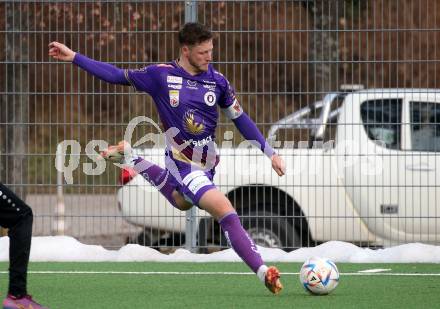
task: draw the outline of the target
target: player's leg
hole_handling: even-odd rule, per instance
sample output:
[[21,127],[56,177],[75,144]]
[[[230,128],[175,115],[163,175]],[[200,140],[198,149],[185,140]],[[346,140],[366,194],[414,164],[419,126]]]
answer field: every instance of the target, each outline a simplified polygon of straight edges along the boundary
[[170,172],[163,168],[138,156],[133,155],[130,144],[125,141],[121,141],[116,145],[112,146],[101,152],[101,157],[112,162],[124,164],[135,170],[139,174],[145,178],[152,186],[156,187],[169,202],[175,207],[181,210],[189,210],[193,205],[184,199],[184,198],[176,189],[178,183]]
[[0,183],[0,225],[8,229],[8,235],[10,240],[9,257],[10,262],[9,273],[9,285],[8,296],[3,303],[4,308],[20,308],[19,305],[32,305],[34,309],[44,308],[32,301],[27,292],[27,272],[29,260],[32,233],[33,215],[31,208],[19,198],[8,188],[4,185]]
[[230,245],[246,264],[256,273],[259,278],[267,287],[272,293],[277,294],[281,291],[283,287],[279,279],[280,275],[278,270],[275,266],[267,267],[264,263],[255,244],[249,235],[242,226],[238,216],[229,200],[225,196],[222,192],[215,188],[205,192],[201,197],[198,204],[203,209],[209,212],[219,223]]
[[192,201],[196,205],[210,213],[219,223],[230,245],[242,259],[257,275],[262,282],[264,282],[270,291],[276,294],[280,292],[282,288],[279,278],[280,276],[278,270],[274,267],[267,267],[264,263],[255,244],[243,227],[235,210],[230,202],[223,193],[218,190],[212,181],[214,174],[212,170],[208,172],[206,171],[197,170],[184,173],[180,191],[187,199]]
[[187,201],[183,195],[176,190],[175,189],[172,193],[173,200],[174,200],[176,204],[175,208],[176,207],[181,210],[184,211],[188,210],[194,206],[191,202]]
[[164,169],[159,166],[144,159],[140,157],[132,157],[132,163],[133,169],[139,174],[145,178],[152,186],[156,187],[169,202],[175,207],[181,210],[187,210],[194,206],[193,204],[187,201],[176,189],[178,186],[178,184],[174,177],[168,170]]
[[0,225],[8,229],[8,235],[10,238],[10,270],[9,274],[10,278],[9,293],[18,296],[22,296],[27,294],[26,286],[27,278],[27,270],[29,258],[31,241],[32,227],[33,217],[32,210],[8,188],[2,184],[0,184]]

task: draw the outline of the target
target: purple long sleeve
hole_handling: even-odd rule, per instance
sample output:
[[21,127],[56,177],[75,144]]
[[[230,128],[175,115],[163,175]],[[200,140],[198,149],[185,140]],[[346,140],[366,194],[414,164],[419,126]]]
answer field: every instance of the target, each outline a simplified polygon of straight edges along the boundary
[[130,85],[124,74],[124,70],[107,63],[96,61],[78,53],[77,52],[72,62],[81,68],[102,80],[113,84]]
[[237,128],[246,140],[250,141],[254,145],[261,149],[264,153],[264,154],[270,158],[275,152],[272,148],[267,142],[259,130],[256,125],[244,111],[238,118],[232,120]]

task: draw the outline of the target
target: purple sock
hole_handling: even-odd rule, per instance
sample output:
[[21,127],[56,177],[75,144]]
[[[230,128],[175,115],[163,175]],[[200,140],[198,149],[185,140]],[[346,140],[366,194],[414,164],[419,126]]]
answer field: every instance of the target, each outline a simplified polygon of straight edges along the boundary
[[227,214],[218,221],[230,245],[246,264],[257,274],[258,268],[264,264],[256,246],[253,241],[248,234],[243,228],[238,216],[235,212]]
[[172,195],[175,188],[175,184],[172,180],[173,178],[170,173],[166,170],[150,162],[139,157],[136,157],[133,161],[134,166],[133,168],[136,172],[142,176],[152,185],[157,188],[174,207],[178,208]]

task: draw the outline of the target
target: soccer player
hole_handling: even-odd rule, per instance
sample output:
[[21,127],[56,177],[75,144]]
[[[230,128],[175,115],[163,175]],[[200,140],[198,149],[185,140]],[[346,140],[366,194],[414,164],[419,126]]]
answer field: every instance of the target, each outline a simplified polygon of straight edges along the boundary
[[179,58],[168,63],[148,66],[137,70],[121,69],[109,64],[96,61],[73,51],[61,43],[53,42],[49,44],[49,55],[57,59],[71,62],[102,80],[115,84],[130,85],[139,91],[145,92],[152,96],[166,133],[165,169],[132,154],[129,143],[124,141],[103,151],[101,155],[108,160],[122,158],[162,193],[172,205],[181,210],[187,210],[196,205],[210,213],[219,223],[230,245],[272,293],[277,294],[281,291],[280,273],[276,267],[265,265],[254,243],[242,226],[238,216],[231,203],[213,182],[215,168],[219,160],[215,150],[215,131],[218,119],[217,105],[233,122],[244,137],[259,147],[271,160],[273,168],[279,176],[284,175],[285,167],[283,161],[268,144],[254,123],[242,109],[228,80],[211,66],[213,46],[213,35],[207,27],[199,23],[186,23],[179,32],[180,54]]
[[10,240],[9,259],[10,264],[9,271],[9,289],[7,297],[3,301],[3,309],[27,308],[40,309],[46,308],[34,301],[31,296],[27,294],[27,271],[29,259],[32,233],[33,215],[31,208],[19,198],[6,186],[0,183],[0,226],[8,229],[8,235]]

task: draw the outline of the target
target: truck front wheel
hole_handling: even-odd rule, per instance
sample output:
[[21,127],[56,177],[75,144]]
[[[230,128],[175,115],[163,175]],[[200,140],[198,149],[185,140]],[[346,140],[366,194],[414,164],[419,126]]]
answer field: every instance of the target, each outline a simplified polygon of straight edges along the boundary
[[301,247],[301,239],[295,230],[288,221],[287,218],[279,217],[267,212],[250,212],[249,215],[244,215],[241,217],[243,226],[255,243],[260,246],[272,248],[279,248],[288,251]]

